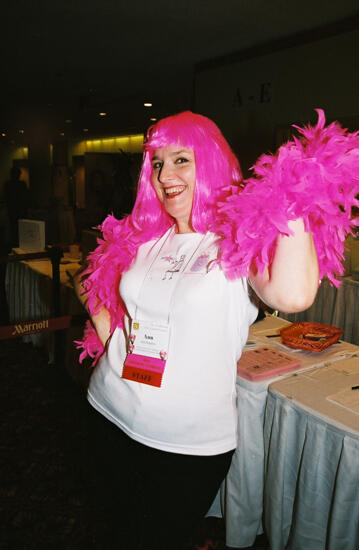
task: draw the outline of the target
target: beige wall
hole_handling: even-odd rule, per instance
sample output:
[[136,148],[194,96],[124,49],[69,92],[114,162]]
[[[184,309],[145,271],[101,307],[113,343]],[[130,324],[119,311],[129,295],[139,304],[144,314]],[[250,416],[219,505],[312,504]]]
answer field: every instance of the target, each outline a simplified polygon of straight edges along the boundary
[[[245,166],[250,165],[259,154],[275,147],[283,128],[294,122],[313,121],[317,118],[312,110],[319,106],[324,109],[329,120],[337,119],[346,125],[350,123],[359,128],[359,74],[358,65],[359,43],[359,30],[316,42],[295,47],[269,54],[249,60],[198,72],[195,79],[195,110],[213,119],[218,124]],[[261,99],[262,85],[265,85],[264,95]]]

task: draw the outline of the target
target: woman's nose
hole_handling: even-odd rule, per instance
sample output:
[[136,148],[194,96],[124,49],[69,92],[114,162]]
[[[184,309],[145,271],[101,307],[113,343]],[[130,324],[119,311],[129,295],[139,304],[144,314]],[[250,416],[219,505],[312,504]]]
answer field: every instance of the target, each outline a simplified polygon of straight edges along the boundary
[[164,163],[160,169],[158,177],[160,182],[164,183],[172,180],[174,176],[174,171],[172,167],[168,164]]

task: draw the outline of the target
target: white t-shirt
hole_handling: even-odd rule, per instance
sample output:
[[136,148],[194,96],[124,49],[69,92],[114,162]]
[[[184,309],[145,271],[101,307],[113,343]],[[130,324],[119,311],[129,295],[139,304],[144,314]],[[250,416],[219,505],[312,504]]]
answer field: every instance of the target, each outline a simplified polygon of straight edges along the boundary
[[[246,279],[228,280],[219,265],[215,263],[218,253],[215,235],[194,233],[178,234],[171,228],[161,239],[144,244],[139,249],[133,266],[122,276],[120,291],[129,315],[125,320],[125,329],[115,329],[108,347],[91,378],[88,395],[89,402],[101,413],[135,440],[155,448],[178,453],[200,455],[212,455],[226,452],[236,447],[237,418],[236,409],[236,365],[246,341],[249,327],[256,319],[257,309],[249,300]],[[160,388],[121,378],[123,365],[126,358],[130,318],[169,324],[169,336],[168,357]]]

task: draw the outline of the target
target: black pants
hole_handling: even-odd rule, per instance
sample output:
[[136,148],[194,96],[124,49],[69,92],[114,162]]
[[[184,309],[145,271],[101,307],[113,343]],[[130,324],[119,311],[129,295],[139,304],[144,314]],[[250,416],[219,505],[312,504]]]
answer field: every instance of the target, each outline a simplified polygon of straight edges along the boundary
[[[233,451],[213,456],[197,456],[163,452],[143,445],[126,436],[120,429],[90,407],[92,430],[91,437],[94,462],[94,475],[101,486],[100,491],[107,502],[113,528],[113,548],[131,550],[182,550],[199,521],[205,516],[230,466]],[[96,492],[97,499],[100,493]]]

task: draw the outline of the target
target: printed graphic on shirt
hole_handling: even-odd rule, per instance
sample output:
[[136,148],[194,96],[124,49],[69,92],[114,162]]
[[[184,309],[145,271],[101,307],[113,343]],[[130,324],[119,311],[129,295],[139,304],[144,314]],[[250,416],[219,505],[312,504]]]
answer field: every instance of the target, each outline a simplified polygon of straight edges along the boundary
[[214,266],[217,259],[218,254],[218,250],[216,246],[210,246],[205,249],[200,255],[195,258],[185,270],[185,274],[204,274],[209,272]]
[[194,263],[192,265],[190,269],[191,272],[198,272],[203,270],[203,269],[207,264],[209,260],[209,255],[207,254],[200,254],[202,255],[198,256]]
[[162,276],[162,280],[167,280],[165,279],[171,280],[173,276],[174,273],[176,273],[180,272],[183,266],[186,256],[185,254],[182,254],[179,259],[175,258],[172,256],[166,256],[161,258],[161,260],[163,260],[169,263],[171,265],[166,270]]

